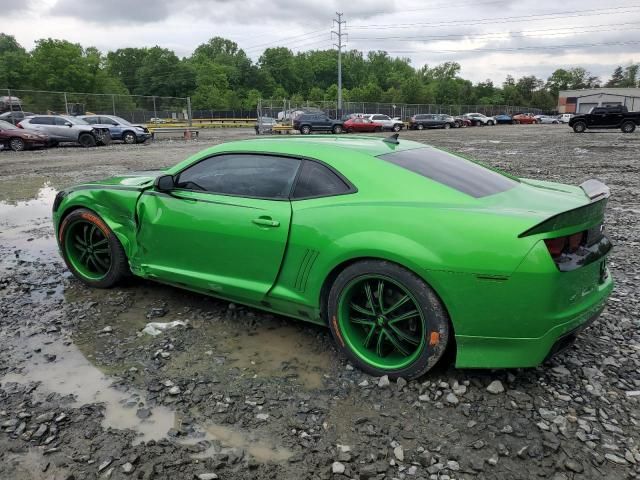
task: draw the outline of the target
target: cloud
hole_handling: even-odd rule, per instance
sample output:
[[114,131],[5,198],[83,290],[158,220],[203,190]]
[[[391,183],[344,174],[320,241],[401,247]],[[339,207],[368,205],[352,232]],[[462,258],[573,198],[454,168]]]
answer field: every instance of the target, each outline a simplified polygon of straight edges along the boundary
[[103,24],[125,24],[136,23],[141,24],[158,22],[175,17],[190,17],[193,21],[207,19],[224,24],[233,23],[237,24],[266,23],[278,24],[294,21],[293,26],[305,27],[329,24],[336,11],[341,11],[352,19],[366,19],[384,13],[394,12],[397,8],[396,0],[391,0],[382,4],[377,0],[361,0],[345,6],[340,0],[327,0],[320,2],[312,2],[296,0],[245,0],[241,2],[232,0],[192,0],[185,2],[174,0],[120,0],[100,1],[57,0],[48,11],[54,15],[78,19],[87,22]]

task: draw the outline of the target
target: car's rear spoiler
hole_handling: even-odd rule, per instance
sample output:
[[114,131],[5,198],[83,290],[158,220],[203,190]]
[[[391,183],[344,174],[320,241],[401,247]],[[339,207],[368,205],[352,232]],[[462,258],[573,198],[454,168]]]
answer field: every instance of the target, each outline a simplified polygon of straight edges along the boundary
[[604,221],[604,213],[608,197],[610,196],[610,189],[603,183],[593,178],[582,183],[580,187],[591,202],[576,208],[561,212],[546,219],[518,235],[519,238],[542,233],[554,231],[567,227],[591,222],[595,223]]

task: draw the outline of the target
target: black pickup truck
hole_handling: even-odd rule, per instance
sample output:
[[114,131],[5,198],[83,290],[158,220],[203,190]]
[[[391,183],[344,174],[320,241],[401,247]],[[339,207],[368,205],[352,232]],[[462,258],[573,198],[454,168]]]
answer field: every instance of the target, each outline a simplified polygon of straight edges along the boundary
[[594,107],[590,113],[577,115],[573,117],[569,120],[569,126],[573,128],[574,132],[581,133],[588,129],[619,129],[624,133],[632,133],[640,123],[640,112],[629,112],[626,106],[613,106],[609,107]]

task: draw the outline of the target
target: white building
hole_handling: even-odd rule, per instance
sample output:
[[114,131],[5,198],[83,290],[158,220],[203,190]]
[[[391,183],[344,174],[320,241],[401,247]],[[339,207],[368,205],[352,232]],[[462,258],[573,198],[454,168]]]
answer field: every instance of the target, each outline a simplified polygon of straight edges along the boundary
[[629,111],[640,111],[640,88],[612,88],[605,87],[601,88],[570,90],[559,91],[558,108],[559,113],[588,113],[593,107],[602,106],[609,106],[626,105]]

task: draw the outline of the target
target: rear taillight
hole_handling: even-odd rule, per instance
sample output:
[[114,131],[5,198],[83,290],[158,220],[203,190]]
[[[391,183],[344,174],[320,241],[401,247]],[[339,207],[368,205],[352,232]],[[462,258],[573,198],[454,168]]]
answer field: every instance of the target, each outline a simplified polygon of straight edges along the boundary
[[586,232],[579,232],[571,235],[544,240],[547,247],[552,257],[555,259],[566,253],[575,253],[584,242]]

